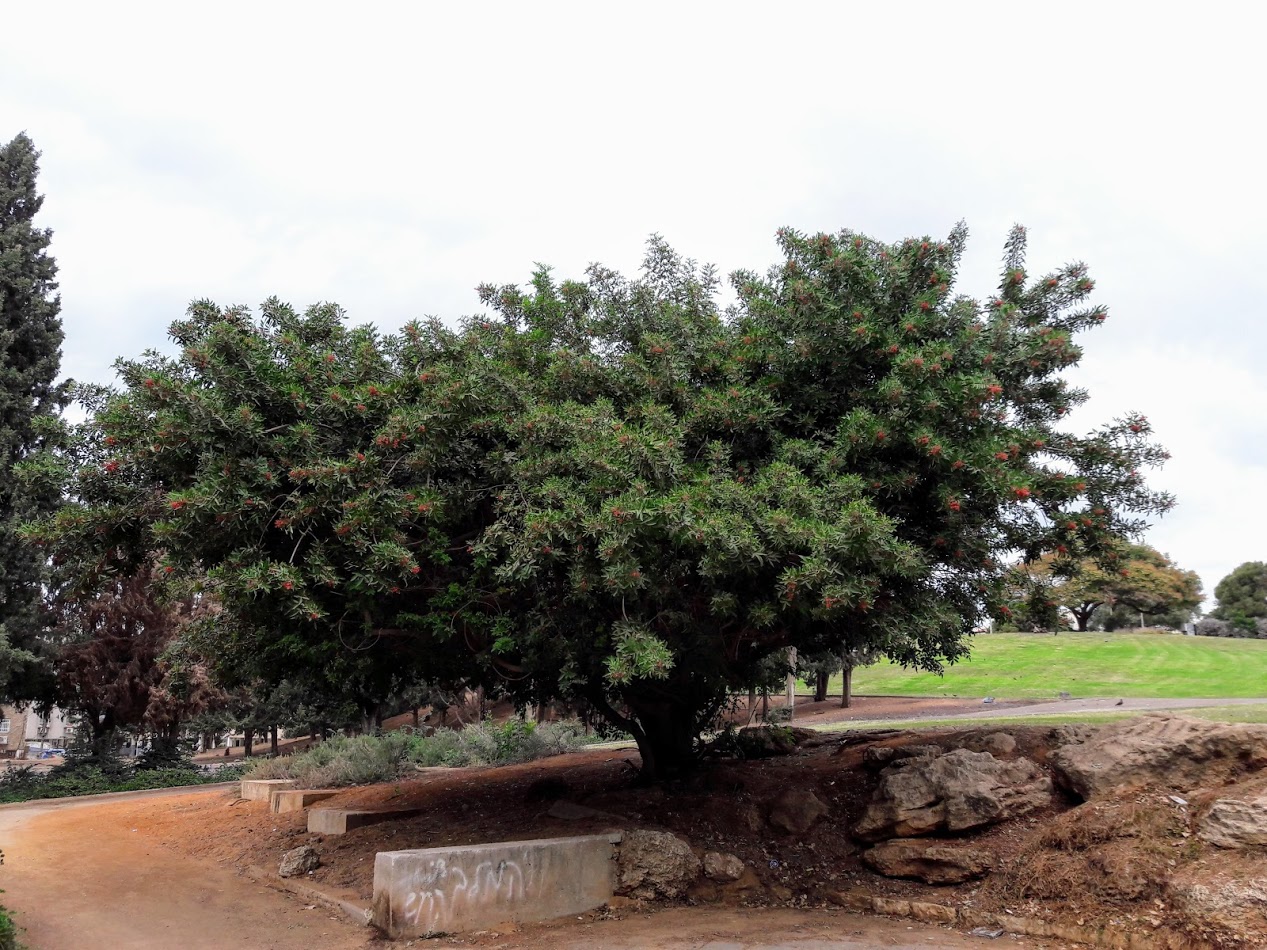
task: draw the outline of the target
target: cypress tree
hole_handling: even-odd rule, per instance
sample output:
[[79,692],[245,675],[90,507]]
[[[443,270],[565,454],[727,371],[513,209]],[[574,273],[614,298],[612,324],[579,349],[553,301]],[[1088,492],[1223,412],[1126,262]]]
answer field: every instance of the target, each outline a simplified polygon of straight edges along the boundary
[[59,415],[66,402],[66,384],[57,384],[62,338],[56,262],[48,252],[52,231],[36,227],[34,221],[44,199],[36,191],[39,153],[24,132],[0,148],[0,695],[16,698],[34,698],[40,671],[35,649],[50,619],[45,607],[46,559],[39,548],[20,534],[21,525],[55,508],[61,498],[56,479],[41,477],[41,465],[33,460],[56,439],[60,429]]

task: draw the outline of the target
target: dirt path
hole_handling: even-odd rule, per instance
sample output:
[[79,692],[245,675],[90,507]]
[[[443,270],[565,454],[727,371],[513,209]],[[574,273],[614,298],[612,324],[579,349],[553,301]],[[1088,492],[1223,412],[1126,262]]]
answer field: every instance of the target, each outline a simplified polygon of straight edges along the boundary
[[[501,940],[489,935],[479,941],[480,950],[598,950],[788,950],[984,950],[1001,947],[1040,950],[1070,946],[1057,941],[1008,936],[1002,940],[992,940],[942,928],[877,917],[866,917],[835,910],[803,910],[750,908],[691,907],[678,908],[617,920],[529,928]],[[439,950],[460,945],[441,941],[430,945]]]
[[[394,945],[375,938],[373,931],[333,916],[331,912],[253,883],[229,870],[165,847],[165,838],[137,818],[198,804],[205,809],[219,794],[232,807],[222,788],[191,793],[183,789],[115,796],[107,800],[61,800],[0,807],[0,846],[6,854],[0,877],[5,903],[15,913],[24,945],[33,950],[83,950],[85,946],[132,950],[383,950]],[[991,942],[941,928],[827,910],[692,907],[609,920],[569,920],[459,938],[426,941],[427,947],[514,950],[650,950],[904,950],[985,948]],[[1055,946],[1047,941],[1009,939],[1007,945],[1035,950]]]
[[[141,798],[193,797],[186,789],[177,794],[136,793],[108,802],[64,800],[0,807],[0,848],[5,854],[0,876],[4,904],[13,912],[23,944],[34,950],[82,950],[86,947],[138,950],[218,950],[241,947],[253,950],[359,950],[371,946],[369,931],[318,907],[310,910],[296,899],[254,884],[226,869],[202,863],[167,850],[144,830],[119,822],[117,813]],[[223,794],[222,788],[194,794]]]

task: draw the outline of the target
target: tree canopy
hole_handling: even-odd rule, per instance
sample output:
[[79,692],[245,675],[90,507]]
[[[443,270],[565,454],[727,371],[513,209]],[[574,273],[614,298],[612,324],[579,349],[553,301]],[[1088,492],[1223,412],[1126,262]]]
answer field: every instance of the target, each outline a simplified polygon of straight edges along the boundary
[[24,524],[55,509],[60,503],[59,482],[40,464],[52,438],[61,432],[56,419],[66,402],[65,387],[57,382],[62,336],[55,260],[48,253],[52,231],[34,226],[44,198],[37,192],[38,153],[28,135],[21,134],[0,148],[0,696],[21,699],[45,698],[51,685],[45,666],[38,661],[42,638],[52,621],[43,597],[48,579],[45,554],[19,533]]
[[637,279],[592,266],[583,280],[559,282],[543,267],[527,287],[484,285],[479,298],[491,312],[455,327],[415,321],[393,336],[348,326],[336,306],[317,306],[301,314],[272,299],[258,315],[199,301],[170,333],[180,352],[119,363],[122,389],[103,398],[86,425],[98,458],[73,473],[73,502],[36,532],[47,543],[76,551],[85,577],[127,571],[155,551],[173,588],[215,598],[224,609],[189,633],[225,676],[281,681],[298,673],[382,698],[408,678],[496,684],[519,696],[582,698],[637,738],[646,771],[660,777],[685,769],[728,690],[747,685],[762,658],[791,646],[809,655],[849,645],[929,669],[964,655],[966,636],[988,612],[1003,617],[1009,557],[1117,560],[1116,540],[1171,503],[1146,487],[1140,470],[1165,458],[1137,414],[1080,437],[1068,431],[1066,415],[1086,397],[1060,377],[1082,354],[1072,337],[1105,319],[1081,263],[1034,278],[1025,271],[1025,231],[1009,236],[999,294],[986,304],[951,293],[967,234],[960,226],[946,239],[883,243],[859,234],[778,234],[783,260],[766,274],[735,273],[736,305],[722,310],[719,278],[653,238]]
[[1014,566],[1010,580],[1016,597],[1011,606],[1016,613],[1040,627],[1062,626],[1058,613],[1063,610],[1073,617],[1077,630],[1086,631],[1097,611],[1110,614],[1104,619],[1110,624],[1115,616],[1134,620],[1142,613],[1149,622],[1184,623],[1198,609],[1203,598],[1201,581],[1197,573],[1179,568],[1169,557],[1146,545],[1123,543],[1113,567],[1106,567],[1089,557],[1074,562],[1056,552],[1048,553],[1028,564],[1023,562]]
[[1267,618],[1267,562],[1246,562],[1239,566],[1217,584],[1215,590],[1216,606],[1212,613],[1215,618],[1226,621],[1243,630],[1252,631],[1258,618]]

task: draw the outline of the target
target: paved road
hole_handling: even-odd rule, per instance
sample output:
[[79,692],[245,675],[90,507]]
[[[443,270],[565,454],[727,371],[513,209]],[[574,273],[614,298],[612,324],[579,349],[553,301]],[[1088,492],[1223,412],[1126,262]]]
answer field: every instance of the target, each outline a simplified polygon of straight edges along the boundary
[[985,705],[981,711],[953,715],[944,718],[969,719],[995,718],[999,716],[1039,716],[1066,715],[1082,713],[1157,711],[1244,705],[1267,705],[1267,697],[1259,699],[1198,698],[1176,699],[1121,698],[1112,697],[1047,701],[1028,706],[997,710]]

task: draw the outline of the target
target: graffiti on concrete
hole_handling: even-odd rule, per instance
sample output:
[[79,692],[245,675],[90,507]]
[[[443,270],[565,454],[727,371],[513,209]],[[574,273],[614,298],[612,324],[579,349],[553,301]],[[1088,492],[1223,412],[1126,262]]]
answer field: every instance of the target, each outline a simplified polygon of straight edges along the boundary
[[525,861],[529,869],[526,873],[518,860],[482,861],[470,873],[460,865],[441,856],[417,868],[405,882],[405,898],[401,916],[408,926],[424,933],[443,933],[470,905],[508,904],[526,899],[534,889],[536,875],[530,861]]

